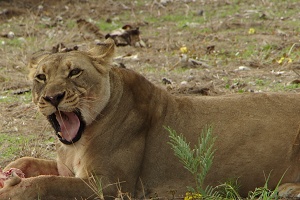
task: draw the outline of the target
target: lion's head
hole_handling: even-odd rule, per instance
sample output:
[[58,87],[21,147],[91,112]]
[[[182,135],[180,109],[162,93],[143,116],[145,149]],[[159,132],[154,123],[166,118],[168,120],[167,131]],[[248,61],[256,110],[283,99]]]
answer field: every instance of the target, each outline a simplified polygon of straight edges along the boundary
[[86,126],[92,123],[100,112],[108,103],[110,96],[110,88],[109,77],[110,61],[113,55],[114,49],[114,41],[108,38],[105,43],[86,52],[76,51],[53,53],[39,53],[33,56],[29,64],[30,72],[29,76],[33,81],[32,93],[34,102],[38,107],[42,114],[46,116],[52,125],[61,141],[66,144],[71,144],[79,140]]

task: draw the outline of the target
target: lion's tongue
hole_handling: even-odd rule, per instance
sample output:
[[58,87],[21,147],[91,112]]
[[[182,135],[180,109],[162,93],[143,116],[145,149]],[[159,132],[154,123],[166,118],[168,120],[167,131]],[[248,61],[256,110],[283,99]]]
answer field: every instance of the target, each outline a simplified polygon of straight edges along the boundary
[[80,121],[76,114],[72,112],[57,112],[56,115],[56,117],[61,129],[61,134],[62,138],[70,142],[74,139],[77,134],[80,127]]

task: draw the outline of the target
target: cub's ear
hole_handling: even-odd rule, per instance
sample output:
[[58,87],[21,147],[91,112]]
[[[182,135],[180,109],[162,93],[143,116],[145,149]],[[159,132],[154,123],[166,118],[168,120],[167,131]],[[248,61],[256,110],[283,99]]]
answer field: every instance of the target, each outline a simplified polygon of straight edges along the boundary
[[40,61],[44,59],[46,57],[52,53],[45,51],[39,51],[35,53],[31,56],[31,57],[29,61],[27,66],[29,70],[29,72],[28,76],[30,80],[33,80],[34,79],[34,75],[37,69],[37,67]]
[[115,43],[113,39],[109,38],[104,41],[104,42],[99,44],[95,47],[89,50],[88,52],[90,55],[90,56],[94,58],[100,62],[110,63],[114,55],[115,47]]

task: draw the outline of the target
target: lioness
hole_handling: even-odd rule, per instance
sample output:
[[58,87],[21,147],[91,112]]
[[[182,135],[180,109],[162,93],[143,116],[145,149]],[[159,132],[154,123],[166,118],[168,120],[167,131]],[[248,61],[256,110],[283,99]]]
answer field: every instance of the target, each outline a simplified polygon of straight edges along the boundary
[[96,47],[86,52],[76,51],[61,53],[42,53],[34,57],[29,64],[31,71],[30,75],[33,80],[33,100],[43,115],[47,117],[56,132],[58,140],[56,160],[46,160],[26,157],[16,160],[7,166],[6,170],[13,167],[23,170],[26,178],[21,179],[15,175],[4,183],[4,188],[0,190],[0,199],[62,199],[94,199],[96,194],[91,183],[91,177],[97,180],[101,180],[104,198],[112,198],[118,196],[118,189],[134,198],[145,198],[154,197],[167,198],[182,197],[193,182],[193,178],[174,155],[173,151],[168,143],[169,135],[164,126],[168,126],[183,134],[193,146],[203,127],[209,124],[213,126],[213,133],[217,138],[215,145],[216,151],[211,170],[205,180],[208,185],[218,185],[229,179],[238,179],[240,186],[240,193],[245,196],[251,190],[264,185],[266,176],[271,175],[267,185],[273,189],[284,174],[282,183],[291,183],[281,186],[281,195],[296,196],[300,193],[300,188],[297,184],[300,176],[299,150],[300,94],[251,94],[220,96],[180,97],[174,96],[152,84],[139,74],[129,69],[111,67],[110,63],[114,50],[114,42],[109,38],[104,45]]

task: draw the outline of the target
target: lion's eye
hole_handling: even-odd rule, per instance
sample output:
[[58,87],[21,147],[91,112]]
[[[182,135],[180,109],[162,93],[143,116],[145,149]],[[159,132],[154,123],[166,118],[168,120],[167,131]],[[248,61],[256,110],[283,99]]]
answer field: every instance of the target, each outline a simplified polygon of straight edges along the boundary
[[83,70],[76,68],[70,71],[68,76],[69,78],[73,78],[77,77],[81,74]]
[[45,82],[46,80],[46,75],[44,74],[39,74],[35,76],[35,79],[40,82]]

